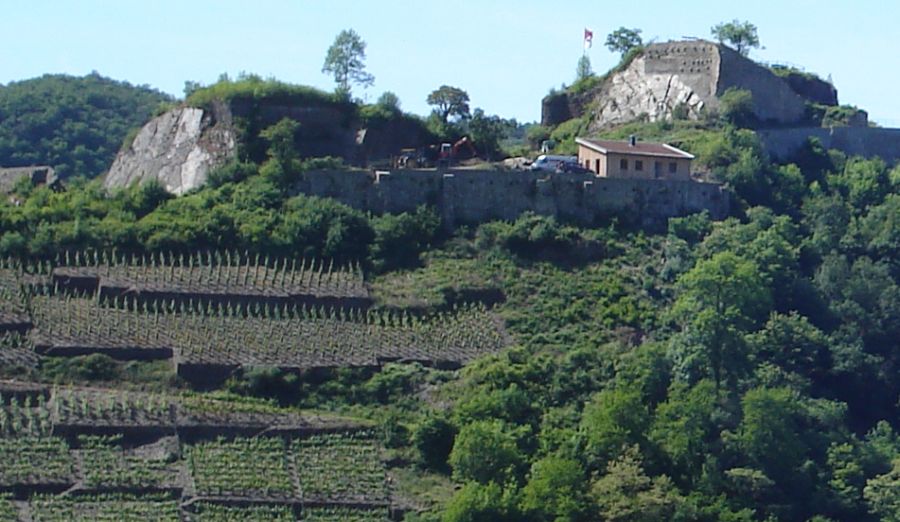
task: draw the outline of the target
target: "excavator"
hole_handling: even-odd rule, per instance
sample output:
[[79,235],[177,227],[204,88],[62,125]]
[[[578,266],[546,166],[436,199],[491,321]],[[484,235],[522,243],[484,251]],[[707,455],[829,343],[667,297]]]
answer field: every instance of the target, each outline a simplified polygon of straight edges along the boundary
[[446,168],[461,160],[477,157],[477,150],[468,136],[464,136],[452,144],[447,142],[436,145],[431,145],[421,150],[409,148],[402,149],[395,163],[397,168],[429,168],[433,167]]

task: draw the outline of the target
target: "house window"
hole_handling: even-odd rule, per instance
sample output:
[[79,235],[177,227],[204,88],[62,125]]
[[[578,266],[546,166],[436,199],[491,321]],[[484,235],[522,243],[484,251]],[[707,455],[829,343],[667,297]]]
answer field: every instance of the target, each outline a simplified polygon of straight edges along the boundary
[[601,174],[601,161],[598,157],[598,159],[595,159],[595,171],[597,175]]
[[677,173],[677,163],[675,162],[670,162],[669,165],[669,172],[670,174],[674,174]]
[[628,170],[628,160],[623,158],[623,159],[620,160],[620,170]]
[[637,171],[642,171],[643,169],[643,161],[640,160],[636,160],[634,169]]

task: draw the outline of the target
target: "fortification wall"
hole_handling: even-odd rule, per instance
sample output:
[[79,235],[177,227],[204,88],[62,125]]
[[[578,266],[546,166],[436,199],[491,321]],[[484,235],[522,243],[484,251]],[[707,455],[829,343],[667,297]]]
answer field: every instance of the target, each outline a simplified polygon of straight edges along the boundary
[[790,161],[795,154],[800,151],[810,137],[818,138],[826,149],[837,149],[851,156],[856,155],[867,157],[880,157],[888,163],[900,161],[900,129],[853,127],[838,127],[832,128],[810,127],[800,128],[762,130],[757,132],[764,147],[772,159],[779,161]]
[[372,173],[361,171],[319,171],[307,173],[294,189],[300,193],[333,198],[355,208],[376,213],[413,211],[417,206],[425,204],[437,207],[446,226],[481,223],[492,220],[513,220],[526,210],[586,225],[596,224],[601,219],[616,215],[627,221],[650,225],[659,224],[669,217],[707,210],[714,219],[727,217],[730,201],[728,194],[720,185],[690,181],[599,178],[589,174],[573,174],[514,171],[455,170],[446,172],[422,170],[404,170],[400,171]]
[[753,109],[756,116],[761,122],[781,124],[799,122],[803,120],[806,109],[806,101],[793,90],[785,80],[777,76],[769,70],[748,59],[737,52],[725,46],[718,46],[719,55],[721,59],[716,95],[721,96],[728,88],[736,88],[748,90],[753,94]]

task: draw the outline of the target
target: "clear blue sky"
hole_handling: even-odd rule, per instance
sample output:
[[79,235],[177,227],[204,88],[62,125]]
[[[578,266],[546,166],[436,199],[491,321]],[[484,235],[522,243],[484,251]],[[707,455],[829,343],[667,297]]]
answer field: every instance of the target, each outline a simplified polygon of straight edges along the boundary
[[763,48],[752,53],[756,60],[786,62],[833,79],[842,102],[869,110],[871,120],[900,127],[900,111],[891,86],[900,85],[900,71],[892,57],[898,48],[897,24],[899,8],[888,1],[860,0],[854,2],[767,0],[735,3],[722,1],[611,1],[467,0],[445,1],[254,0],[181,1],[77,0],[4,0],[0,20],[0,84],[50,73],[86,74],[94,70],[108,77],[152,86],[180,97],[186,79],[211,84],[223,71],[233,75],[245,71],[331,90],[333,82],[320,72],[326,50],[341,29],[354,28],[368,44],[367,68],[375,77],[375,87],[353,94],[375,100],[385,89],[397,93],[405,110],[425,115],[427,93],[444,83],[468,90],[473,107],[526,122],[540,118],[540,100],[552,87],[572,81],[585,26],[595,32],[595,44],[589,55],[597,72],[606,71],[617,59],[602,46],[606,34],[621,26],[641,28],[645,39],[663,41],[688,36],[708,37],[711,25],[736,18],[757,24]]

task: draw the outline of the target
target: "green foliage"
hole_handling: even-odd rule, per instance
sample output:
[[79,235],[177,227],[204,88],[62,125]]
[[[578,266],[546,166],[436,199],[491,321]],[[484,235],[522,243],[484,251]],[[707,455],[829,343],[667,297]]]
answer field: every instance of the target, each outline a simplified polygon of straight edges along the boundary
[[843,105],[839,106],[828,106],[825,111],[820,124],[824,127],[840,127],[849,126],[859,115],[860,111],[856,106]]
[[575,83],[577,83],[586,80],[594,75],[591,65],[590,59],[587,54],[583,54],[579,60],[576,67],[576,74]]
[[547,252],[564,252],[573,247],[579,239],[577,229],[570,227],[560,226],[554,218],[527,212],[517,219],[513,224],[499,223],[494,223],[482,226],[478,232],[479,236],[477,240],[482,246],[500,246],[519,256],[530,258],[540,253]]
[[606,474],[594,481],[591,487],[591,495],[595,499],[599,513],[603,520],[614,522],[647,522],[671,519],[682,500],[677,490],[666,476],[650,478],[645,474],[640,453],[634,445],[625,449],[623,453],[606,467]]
[[539,521],[558,522],[583,520],[589,509],[585,492],[585,472],[578,461],[551,455],[536,461],[532,464],[528,482],[522,490],[521,510],[526,513],[530,513],[534,520]]
[[749,90],[730,87],[720,96],[720,112],[725,121],[740,128],[750,127],[756,122],[752,94]]
[[447,85],[443,85],[431,92],[428,96],[426,100],[428,104],[434,106],[434,114],[436,114],[442,124],[447,124],[450,118],[464,119],[468,118],[470,114],[469,101],[469,96],[467,92],[459,88]]
[[643,32],[639,29],[630,29],[621,27],[608,35],[605,44],[610,51],[619,53],[623,57],[629,53],[633,49],[641,47],[643,43],[640,33]]
[[711,444],[716,435],[716,420],[720,413],[715,391],[715,384],[708,380],[704,380],[691,387],[679,382],[673,383],[667,400],[657,407],[649,437],[669,461],[669,465],[675,479],[680,483],[690,483],[700,477],[707,458],[713,451]]
[[478,151],[479,155],[489,160],[494,158],[502,153],[500,149],[501,142],[515,126],[514,120],[505,120],[495,115],[486,115],[482,109],[476,108],[473,113],[471,118],[467,121],[467,127],[470,137],[474,143]]
[[503,483],[516,477],[522,470],[523,460],[516,443],[516,439],[503,422],[496,420],[484,420],[470,423],[460,428],[449,457],[449,463],[453,471],[453,478],[460,481],[474,481],[487,486],[490,482]]
[[99,354],[94,354],[81,357],[71,358],[55,358],[49,359],[42,365],[42,374],[54,382],[109,381],[116,380],[119,376],[119,368],[114,360],[105,355]]
[[865,486],[864,494],[872,513],[878,516],[885,522],[895,522],[900,521],[900,458],[893,460],[892,470],[888,473],[870,479]]
[[577,153],[577,147],[575,143],[575,138],[583,136],[587,133],[591,119],[587,116],[583,116],[579,118],[574,118],[560,124],[551,132],[550,137],[557,145],[554,151],[557,154],[569,154],[573,155]]
[[447,505],[441,520],[445,522],[479,522],[483,521],[514,522],[522,520],[516,508],[515,491],[502,487],[496,483],[481,484],[476,482],[469,482],[459,489]]
[[758,48],[760,44],[757,32],[757,27],[752,23],[735,19],[730,22],[717,24],[711,28],[711,35],[721,43],[728,43],[732,46],[741,54],[746,56],[749,52],[751,48]]
[[741,258],[729,252],[721,252],[706,260],[700,261],[693,269],[679,278],[678,285],[680,292],[672,311],[673,315],[681,325],[689,343],[696,345],[713,376],[717,387],[725,377],[734,382],[746,365],[747,356],[743,335],[758,323],[762,316],[769,308],[771,301],[770,291],[766,283],[760,276],[759,269],[753,261]]
[[399,97],[394,93],[390,91],[386,91],[381,94],[376,102],[377,105],[382,108],[393,113],[399,113],[401,110],[401,103]]
[[228,102],[237,101],[243,102],[265,100],[276,103],[317,106],[332,104],[337,101],[334,96],[312,87],[291,84],[273,79],[263,79],[259,75],[240,75],[235,81],[226,76],[221,77],[215,84],[203,87],[198,87],[186,96],[185,104],[189,106],[210,109],[216,101]]
[[145,86],[135,86],[103,77],[96,73],[81,77],[62,75],[50,75],[0,86],[0,166],[7,167],[38,165],[51,165],[60,177],[82,176],[92,178],[107,170],[127,135],[145,123],[159,104],[171,100],[169,96]]
[[442,471],[446,469],[450,453],[453,447],[456,430],[453,424],[438,414],[431,414],[421,421],[412,432],[412,442],[418,454],[420,462],[426,467],[436,470]]
[[338,98],[349,99],[351,91],[350,83],[354,83],[367,88],[374,83],[374,76],[365,70],[366,44],[353,29],[341,31],[336,37],[333,43],[328,49],[322,69],[323,73],[331,74],[334,78],[336,85],[336,91]]
[[431,208],[420,206],[415,213],[402,213],[398,215],[387,214],[373,219],[374,240],[371,250],[371,254],[376,270],[384,270],[413,267],[417,265],[419,260],[419,254],[430,246],[436,240],[440,227],[440,216]]
[[602,469],[609,463],[622,456],[624,451],[632,445],[644,443],[646,431],[650,421],[649,413],[638,391],[629,389],[616,388],[604,390],[595,395],[590,403],[586,405],[581,422],[581,433],[584,440],[585,456],[588,460],[590,469]]

